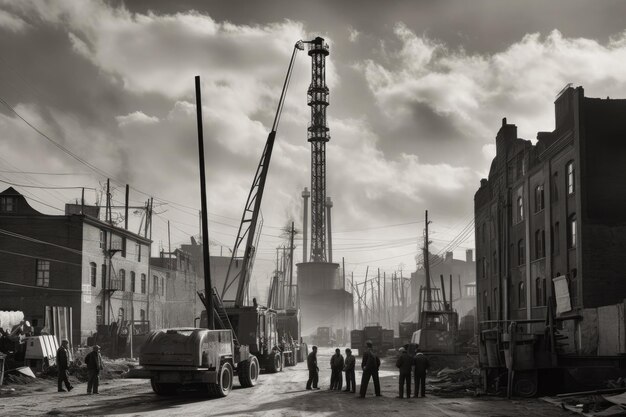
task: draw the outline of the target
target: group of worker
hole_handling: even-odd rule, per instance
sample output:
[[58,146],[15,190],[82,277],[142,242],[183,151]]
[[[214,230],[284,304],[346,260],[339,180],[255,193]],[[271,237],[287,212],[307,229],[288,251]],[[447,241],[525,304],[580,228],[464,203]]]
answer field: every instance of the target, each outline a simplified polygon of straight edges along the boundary
[[[68,340],[63,340],[56,354],[56,360],[58,371],[58,392],[69,392],[74,388],[69,381],[69,365],[70,363],[69,344]],[[100,347],[96,344],[90,353],[86,355],[85,362],[87,366],[88,374],[87,395],[98,394],[100,370],[103,370],[103,363],[101,355],[99,351]],[[65,385],[66,390],[62,388]]]
[[[425,397],[425,382],[426,372],[429,366],[428,359],[422,353],[418,353],[413,357],[409,355],[405,348],[400,348],[400,355],[396,363],[400,371],[399,386],[399,398],[404,398],[404,387],[406,386],[407,399],[411,397],[411,374],[414,367],[415,393],[416,398],[420,392],[421,397]],[[356,393],[355,370],[356,360],[350,348],[345,349],[346,359],[341,355],[341,350],[337,348],[330,360],[331,371],[330,390],[342,391],[343,380],[341,372],[345,373],[346,387],[343,392]],[[363,354],[361,365],[362,371],[362,376],[359,394],[358,398],[365,398],[370,379],[373,380],[375,395],[382,396],[380,388],[379,371],[381,360],[373,349],[373,345],[369,340],[366,344],[367,349]],[[319,369],[317,361],[317,346],[313,346],[307,358],[307,364],[309,375],[306,386],[307,390],[320,389],[318,385],[319,379]]]

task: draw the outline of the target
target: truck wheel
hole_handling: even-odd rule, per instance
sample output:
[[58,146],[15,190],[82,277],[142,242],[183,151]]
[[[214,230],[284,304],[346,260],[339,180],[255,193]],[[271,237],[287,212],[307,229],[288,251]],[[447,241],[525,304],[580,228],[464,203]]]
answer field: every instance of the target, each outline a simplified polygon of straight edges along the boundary
[[282,362],[280,352],[273,351],[269,356],[267,360],[267,365],[265,370],[269,373],[273,373],[280,372],[282,369]]
[[238,373],[239,381],[241,386],[246,388],[255,386],[258,381],[259,371],[259,364],[258,359],[254,356],[252,356],[247,360],[239,363],[238,368]]
[[174,395],[179,386],[178,384],[170,383],[160,383],[156,382],[151,378],[151,386],[153,390],[157,395],[164,396]]
[[218,384],[208,384],[208,390],[210,395],[221,398],[226,397],[230,392],[232,388],[233,382],[233,369],[231,363],[225,362],[221,367],[218,374]]

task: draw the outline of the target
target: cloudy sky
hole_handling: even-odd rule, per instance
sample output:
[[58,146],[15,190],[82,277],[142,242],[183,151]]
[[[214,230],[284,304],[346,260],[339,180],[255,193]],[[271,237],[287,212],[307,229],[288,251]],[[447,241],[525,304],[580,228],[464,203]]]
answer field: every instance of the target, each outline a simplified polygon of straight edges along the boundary
[[[198,234],[198,181],[194,75],[202,77],[211,241],[213,254],[232,246],[244,203],[272,121],[289,58],[296,40],[324,36],[330,45],[327,72],[331,104],[328,111],[332,139],[327,146],[328,193],[334,200],[333,220],[335,260],[345,257],[346,270],[362,281],[367,265],[388,272],[414,270],[425,208],[430,211],[435,252],[450,247],[458,258],[474,244],[471,229],[473,195],[494,154],[494,138],[503,116],[517,125],[522,138],[534,140],[537,131],[553,130],[553,98],[566,83],[585,86],[586,96],[626,98],[626,3],[622,1],[486,1],[236,1],[0,1],[0,189],[12,182],[43,213],[60,214],[64,203],[80,197],[79,189],[56,190],[29,187],[87,186],[87,203],[95,203],[107,175],[113,179],[116,202],[123,203],[123,185],[132,184],[131,203],[141,205],[153,195],[158,214],[154,221],[155,252],[162,245],[167,249],[167,221],[171,220],[172,246],[189,242],[189,235]],[[310,80],[310,57],[299,54],[279,130],[263,204],[264,226],[255,272],[260,288],[273,268],[276,246],[283,244],[281,229],[292,220],[301,226],[301,190],[310,183],[310,148],[305,136],[309,115],[305,92]],[[33,126],[77,157],[72,157],[34,130]],[[295,261],[302,259],[299,242]],[[138,214],[130,222],[138,228]]]

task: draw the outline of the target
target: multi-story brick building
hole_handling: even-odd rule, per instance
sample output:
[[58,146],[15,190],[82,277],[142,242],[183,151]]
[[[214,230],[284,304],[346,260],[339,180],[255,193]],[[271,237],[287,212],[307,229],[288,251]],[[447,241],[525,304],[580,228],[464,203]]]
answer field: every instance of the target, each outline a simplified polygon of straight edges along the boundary
[[[566,283],[557,294],[559,311],[564,315],[578,313],[583,319],[564,324],[570,332],[571,350],[581,353],[601,352],[603,325],[608,336],[612,331],[608,321],[602,319],[602,306],[620,305],[626,297],[626,257],[622,256],[626,248],[626,100],[590,98],[584,96],[583,88],[567,86],[555,100],[555,129],[551,132],[538,132],[536,144],[517,137],[517,127],[504,119],[496,138],[496,155],[491,165],[488,179],[483,179],[475,197],[477,303],[479,320],[496,320],[545,319],[548,300],[555,295],[555,283]],[[617,352],[624,350],[623,342],[617,342]]]
[[98,207],[85,207],[76,211],[76,206],[66,205],[66,215],[45,215],[33,209],[22,195],[11,187],[0,193],[0,310],[20,310],[35,327],[44,327],[46,307],[71,307],[71,332],[74,345],[82,343],[97,330],[97,324],[109,324],[118,320],[147,320],[149,306],[147,294],[150,290],[149,269],[150,240],[144,237],[98,219]]

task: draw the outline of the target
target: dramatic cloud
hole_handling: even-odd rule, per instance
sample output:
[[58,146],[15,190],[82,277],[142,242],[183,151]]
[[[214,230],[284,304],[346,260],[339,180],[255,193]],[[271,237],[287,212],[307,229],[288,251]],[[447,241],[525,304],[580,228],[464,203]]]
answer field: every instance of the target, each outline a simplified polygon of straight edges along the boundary
[[[27,52],[12,55],[12,67],[0,66],[0,92],[23,117],[77,154],[113,176],[116,188],[130,182],[132,200],[139,205],[151,194],[157,198],[154,238],[156,247],[166,241],[168,218],[172,223],[173,246],[188,241],[188,236],[197,233],[198,184],[196,114],[193,77],[201,75],[207,167],[211,241],[231,248],[247,194],[271,125],[294,42],[318,35],[306,20],[276,18],[266,22],[251,19],[234,23],[206,11],[133,11],[101,1],[11,2],[0,0],[0,46],[14,45]],[[554,96],[568,81],[585,87],[588,95],[625,97],[626,34],[603,43],[588,39],[566,37],[557,31],[527,35],[495,52],[469,52],[436,37],[418,34],[410,26],[386,20],[373,36],[366,26],[342,24],[324,34],[331,46],[327,74],[332,99],[328,111],[332,140],[327,144],[328,194],[334,200],[335,259],[345,256],[348,269],[372,267],[413,269],[424,209],[430,209],[439,249],[471,220],[474,193],[495,152],[493,141],[502,116],[517,124],[522,135],[532,140],[538,130],[552,130]],[[280,228],[294,219],[298,228],[301,217],[301,191],[310,181],[310,146],[305,137],[310,115],[305,96],[310,79],[310,60],[305,51],[299,53],[276,142],[263,203],[264,227],[254,275],[263,282],[272,269],[276,246],[283,241]],[[84,172],[89,169],[62,153],[3,107],[0,113],[0,167],[55,172]],[[0,179],[42,184],[84,185],[99,189],[104,177],[91,175],[47,178],[2,174]],[[78,196],[70,191],[39,192],[33,189],[28,195],[56,208]],[[35,205],[44,212],[57,212],[44,204]],[[471,237],[463,245],[472,247]]]

